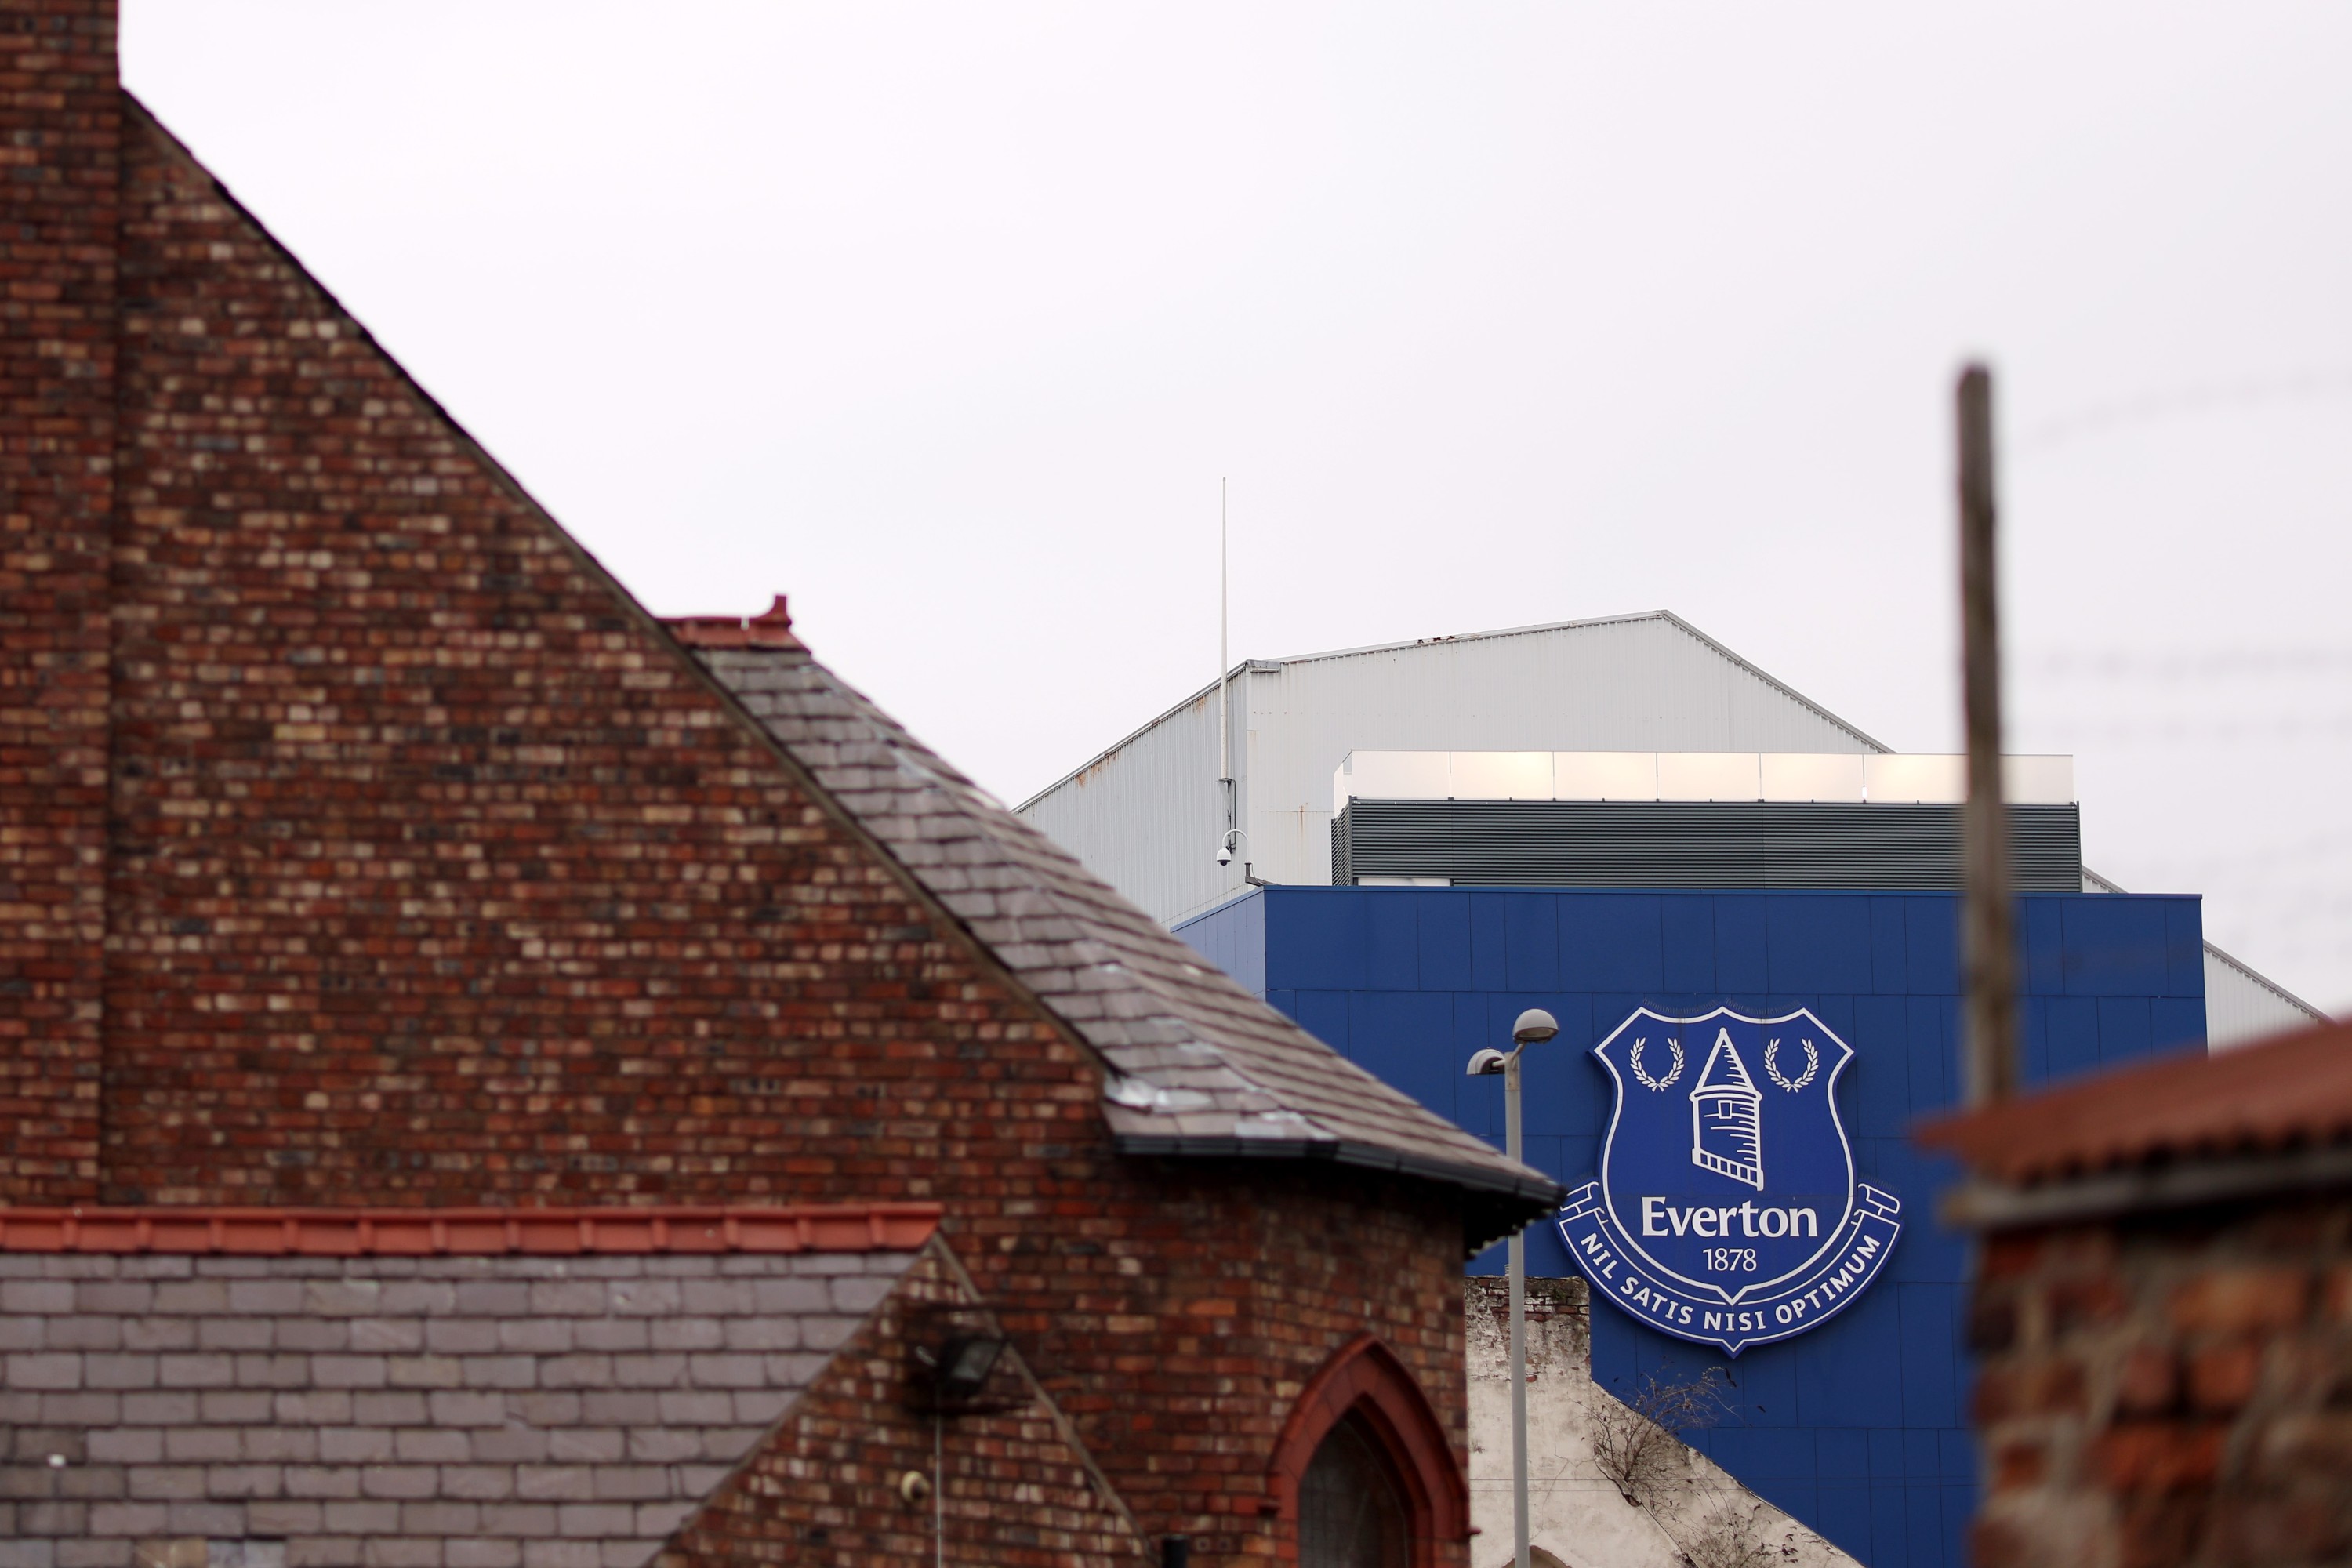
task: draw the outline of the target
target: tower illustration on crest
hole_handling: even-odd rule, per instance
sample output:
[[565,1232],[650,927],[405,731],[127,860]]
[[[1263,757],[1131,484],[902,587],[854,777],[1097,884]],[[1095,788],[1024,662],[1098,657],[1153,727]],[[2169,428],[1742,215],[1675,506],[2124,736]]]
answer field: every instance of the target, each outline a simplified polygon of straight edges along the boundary
[[1721,1031],[1690,1094],[1693,1115],[1692,1157],[1693,1163],[1763,1190],[1760,1139],[1760,1096],[1727,1029]]

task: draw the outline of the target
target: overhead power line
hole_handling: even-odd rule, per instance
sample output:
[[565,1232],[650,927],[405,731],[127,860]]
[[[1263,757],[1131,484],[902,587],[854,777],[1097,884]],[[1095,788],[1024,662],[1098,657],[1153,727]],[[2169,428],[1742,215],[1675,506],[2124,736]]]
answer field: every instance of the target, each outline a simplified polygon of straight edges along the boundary
[[2042,452],[2088,436],[2166,419],[2206,413],[2242,411],[2265,405],[2352,398],[2352,369],[2335,368],[2290,372],[2284,374],[2157,392],[2086,408],[2029,426],[2017,439],[2021,452]]

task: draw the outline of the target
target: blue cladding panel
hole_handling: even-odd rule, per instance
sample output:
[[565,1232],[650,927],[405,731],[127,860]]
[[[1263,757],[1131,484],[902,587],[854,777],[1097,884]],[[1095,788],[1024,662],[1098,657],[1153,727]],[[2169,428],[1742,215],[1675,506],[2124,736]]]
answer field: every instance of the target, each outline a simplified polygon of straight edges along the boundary
[[1543,893],[1507,893],[1500,895],[1505,915],[1506,983],[1514,989],[1550,991],[1559,987],[1559,948],[1557,900]]
[[1905,911],[1905,900],[1881,897],[1870,899],[1873,974],[1873,989],[1881,994],[1900,995],[1908,990]]
[[2205,1037],[2205,1004],[2202,998],[2175,997],[2157,999],[2150,1004],[2152,1044],[2155,1051],[2163,1052],[2201,1048]]
[[1506,972],[1505,905],[1494,897],[1481,897],[1471,900],[1471,988],[1483,991],[1501,990],[1507,984]]
[[2111,1066],[2147,1056],[2152,1052],[2151,998],[2144,996],[2102,996],[2098,1003],[2101,1065]]
[[2195,901],[2183,899],[2167,900],[2167,963],[2172,996],[2202,1000],[2204,994],[2204,960],[2200,911]]
[[[1965,1310],[1967,1240],[1936,1224],[1936,1200],[1954,1168],[1908,1143],[1913,1121],[1955,1102],[1959,1019],[1957,898],[1940,893],[1879,895],[1305,888],[1264,890],[1189,922],[1179,934],[1342,1052],[1494,1143],[1502,1142],[1501,1081],[1466,1079],[1461,1067],[1480,1046],[1504,1047],[1519,1009],[1544,1005],[1560,1019],[1562,1040],[1526,1058],[1528,1157],[1566,1183],[1593,1173],[1611,1107],[1607,1079],[1584,1052],[1640,1005],[1683,1015],[1728,1003],[1752,1012],[1810,1008],[1856,1049],[1839,1094],[1861,1175],[1902,1197],[1906,1229],[1883,1279],[1819,1330],[1727,1360],[1721,1352],[1665,1337],[1606,1306],[1592,1313],[1593,1373],[1602,1385],[1630,1391],[1646,1374],[1727,1366],[1733,1411],[1700,1441],[1733,1475],[1874,1567],[1959,1568],[1977,1473],[1966,1417],[1969,1364],[1958,1338]],[[2041,1081],[2203,1041],[2201,932],[2195,899],[2054,894],[2022,898],[2020,941],[2030,1077]],[[1571,1271],[1555,1229],[1542,1225],[1528,1232],[1531,1273]],[[1473,1273],[1502,1272],[1500,1244],[1471,1262]]]
[[1958,900],[1949,896],[1916,897],[1904,900],[1906,939],[1907,994],[1957,995],[1959,992]]
[[1559,986],[1582,991],[1655,991],[1663,985],[1661,914],[1663,900],[1638,895],[1612,904],[1575,904],[1557,910]]
[[2099,1005],[2095,999],[2060,996],[2044,999],[2041,1004],[2047,1020],[2048,1057],[2044,1072],[2051,1078],[2069,1077],[2096,1068],[2100,1061]]
[[[1671,992],[1712,993],[1716,984],[1713,942],[1714,901],[1710,897],[1667,895],[1658,900],[1660,919],[1659,988]],[[1636,989],[1648,989],[1652,982],[1636,976],[1632,982]],[[1570,914],[1563,912],[1564,942]]]
[[2063,954],[2063,932],[2059,906],[2049,900],[2027,900],[2021,911],[2023,915],[2025,963],[2021,973],[2024,990],[2030,994],[2057,994],[2063,991],[2064,966]]
[[1288,889],[1263,891],[1252,897],[1266,903],[1265,969],[1269,986],[1299,989],[1347,989],[1366,984],[1366,897],[1332,903]]
[[1776,991],[1850,995],[1871,993],[1874,988],[1870,911],[1871,899],[1835,895],[1780,895],[1765,900],[1771,984]]
[[1416,910],[1421,987],[1431,990],[1462,990],[1472,984],[1470,899],[1466,894],[1409,895],[1406,900]]
[[2167,900],[2091,895],[2067,901],[2062,913],[2065,932],[2063,953],[2065,994],[2072,995],[2141,996],[2170,994]]
[[1765,918],[1768,899],[1752,897],[1717,898],[1714,946],[1717,988],[1727,995],[1756,994],[1770,986]]
[[1372,898],[1364,900],[1365,941],[1365,984],[1376,993],[1421,988],[1416,900],[1412,898]]

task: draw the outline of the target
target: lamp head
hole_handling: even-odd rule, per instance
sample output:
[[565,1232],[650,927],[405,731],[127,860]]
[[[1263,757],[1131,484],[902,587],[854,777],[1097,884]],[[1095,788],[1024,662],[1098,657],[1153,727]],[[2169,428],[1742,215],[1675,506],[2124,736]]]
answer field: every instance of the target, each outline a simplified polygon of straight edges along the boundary
[[1535,1007],[1523,1012],[1514,1023],[1513,1040],[1522,1045],[1549,1040],[1559,1033],[1558,1022],[1549,1012]]
[[1480,1049],[1470,1058],[1465,1075],[1475,1077],[1499,1075],[1505,1072],[1507,1059],[1504,1053],[1489,1047]]

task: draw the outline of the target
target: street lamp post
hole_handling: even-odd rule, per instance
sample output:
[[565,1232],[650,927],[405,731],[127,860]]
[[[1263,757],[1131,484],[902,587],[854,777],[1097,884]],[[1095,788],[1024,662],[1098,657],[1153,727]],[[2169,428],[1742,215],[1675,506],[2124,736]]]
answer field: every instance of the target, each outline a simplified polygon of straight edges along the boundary
[[[1507,1245],[1509,1313],[1509,1365],[1513,1450],[1515,1568],[1530,1568],[1528,1441],[1527,1436],[1525,1347],[1525,1247],[1523,1228],[1511,1234]],[[1507,1054],[1488,1048],[1475,1053],[1467,1067],[1469,1076],[1502,1075],[1505,1079],[1507,1152],[1515,1162],[1522,1159],[1521,1101],[1521,1055],[1526,1046],[1551,1039],[1559,1032],[1556,1019],[1545,1010],[1525,1010],[1514,1023],[1512,1050]]]

